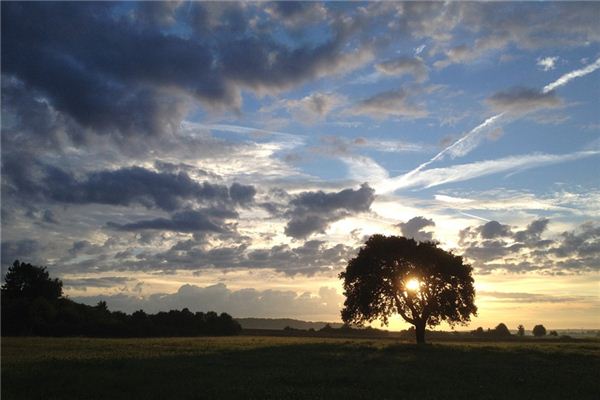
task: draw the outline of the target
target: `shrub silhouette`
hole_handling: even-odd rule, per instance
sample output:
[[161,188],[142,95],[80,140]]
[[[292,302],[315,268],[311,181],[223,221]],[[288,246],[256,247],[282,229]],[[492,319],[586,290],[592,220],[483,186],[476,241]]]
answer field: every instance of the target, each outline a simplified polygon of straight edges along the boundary
[[101,301],[95,306],[80,304],[62,296],[62,282],[57,279],[51,279],[45,267],[38,267],[16,260],[8,270],[1,291],[2,307],[1,311],[2,335],[76,336],[124,337],[167,336],[232,335],[239,334],[242,326],[226,313],[218,314],[212,311],[205,313],[199,312],[193,313],[186,308],[180,311],[172,310],[151,315],[139,310],[130,315],[119,311],[109,311],[106,301]]
[[519,325],[518,328],[517,335],[521,337],[525,336],[525,329],[523,325]]
[[507,337],[511,336],[510,330],[508,328],[504,323],[500,323],[494,328],[493,332],[493,336],[498,337]]
[[464,324],[470,321],[470,316],[476,314],[477,309],[474,303],[475,292],[473,282],[471,266],[464,264],[462,258],[437,247],[435,242],[420,242],[402,237],[374,235],[368,239],[355,258],[350,260],[345,271],[338,276],[343,280],[346,299],[341,315],[344,322],[359,325],[379,319],[387,326],[389,316],[397,313],[405,320],[415,326],[416,343],[425,343],[425,330],[427,326],[433,327],[444,321],[451,325]]
[[533,329],[533,335],[536,337],[541,337],[546,335],[546,329],[543,325],[539,324],[541,325],[536,325]]

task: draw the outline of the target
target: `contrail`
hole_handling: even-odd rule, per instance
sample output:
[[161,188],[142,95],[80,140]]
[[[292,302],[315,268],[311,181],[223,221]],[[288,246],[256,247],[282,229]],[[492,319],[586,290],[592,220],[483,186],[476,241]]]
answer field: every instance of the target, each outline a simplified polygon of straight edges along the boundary
[[[403,175],[396,177],[390,179],[385,187],[389,190],[394,190],[393,188],[403,187],[414,175],[420,172],[431,164],[441,159],[448,153],[454,156],[463,156],[478,144],[473,140],[479,132],[493,124],[503,117],[505,113],[501,113],[488,118],[482,123],[476,127],[452,144],[442,150],[431,159],[421,164],[412,170]],[[600,58],[593,63],[581,69],[573,71],[563,75],[555,81],[547,85],[542,89],[542,93],[547,93],[557,88],[566,84],[573,79],[584,76],[600,68]]]
[[545,94],[555,89],[556,88],[564,85],[573,79],[584,76],[597,70],[600,66],[600,58],[593,63],[581,69],[573,71],[563,75],[555,81],[545,86],[541,92]]
[[478,132],[487,127],[491,125],[499,119],[505,114],[501,113],[488,118],[479,125],[455,142],[449,146],[445,148],[427,162],[423,163],[414,169],[403,175],[408,178],[409,177],[420,171],[432,163],[442,158],[446,154],[456,149],[461,150],[461,153],[465,152],[465,149],[461,149],[464,143],[475,136]]

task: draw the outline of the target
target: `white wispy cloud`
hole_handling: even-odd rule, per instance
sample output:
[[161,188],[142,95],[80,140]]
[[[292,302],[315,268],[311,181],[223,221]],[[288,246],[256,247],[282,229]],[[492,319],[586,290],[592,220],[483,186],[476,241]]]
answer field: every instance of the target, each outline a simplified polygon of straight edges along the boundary
[[438,168],[420,171],[381,181],[375,186],[378,192],[388,193],[404,188],[417,187],[430,188],[444,184],[463,181],[483,176],[504,172],[516,170],[523,170],[553,164],[565,162],[593,156],[600,154],[598,150],[582,151],[565,154],[548,154],[538,153],[507,157],[494,160],[488,160],[456,165],[444,168]]
[[576,78],[585,76],[591,73],[600,68],[600,58],[593,63],[585,67],[568,73],[563,75],[555,81],[547,85],[543,88],[542,93],[547,93],[557,88],[566,84],[570,81]]
[[[506,119],[507,114],[509,110],[490,117],[457,140],[453,143],[442,150],[432,158],[405,174],[391,179],[388,183],[382,186],[396,189],[382,189],[385,190],[396,190],[405,187],[416,186],[416,183],[425,176],[434,176],[441,171],[448,171],[452,168],[457,168],[456,173],[460,170],[462,174],[467,174],[468,168],[466,170],[460,169],[472,164],[466,164],[444,169],[438,169],[422,172],[426,168],[433,163],[444,158],[448,155],[452,158],[460,157],[466,155],[479,145],[484,138],[483,133],[487,132],[490,128],[501,125],[502,119]],[[573,79],[584,76],[600,68],[600,57],[596,62],[578,70],[573,71],[562,76],[557,80],[545,86],[542,91],[542,94],[546,94],[556,88],[564,85]],[[498,168],[505,164],[498,162],[505,159],[479,162],[488,167]],[[428,187],[444,183],[444,179],[452,179],[450,178],[443,178],[440,183],[430,184],[424,184]],[[525,160],[521,157],[517,156],[516,159]],[[541,155],[536,155],[540,161]],[[587,152],[580,152],[579,154],[583,154]],[[441,175],[436,176],[441,179]],[[504,170],[512,169],[512,167]]]
[[556,56],[554,57],[537,58],[537,64],[543,71],[547,71],[555,69],[556,63],[558,60],[560,58]]

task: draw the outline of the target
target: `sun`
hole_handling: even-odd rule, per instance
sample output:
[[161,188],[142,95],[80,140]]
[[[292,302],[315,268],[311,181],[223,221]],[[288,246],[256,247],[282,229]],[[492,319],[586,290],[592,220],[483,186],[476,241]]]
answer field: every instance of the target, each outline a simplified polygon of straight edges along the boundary
[[409,291],[415,292],[420,290],[420,283],[418,279],[414,278],[410,278],[405,284],[405,288]]

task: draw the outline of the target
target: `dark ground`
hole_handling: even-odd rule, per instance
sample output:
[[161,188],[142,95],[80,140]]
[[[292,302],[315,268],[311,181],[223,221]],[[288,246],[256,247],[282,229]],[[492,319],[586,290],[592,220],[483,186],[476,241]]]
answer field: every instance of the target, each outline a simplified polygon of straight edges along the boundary
[[600,399],[600,341],[562,343],[550,342],[461,343],[457,342],[437,343],[421,346],[389,339],[349,339],[241,336],[213,338],[92,339],[88,338],[2,338],[1,399],[343,399]]

